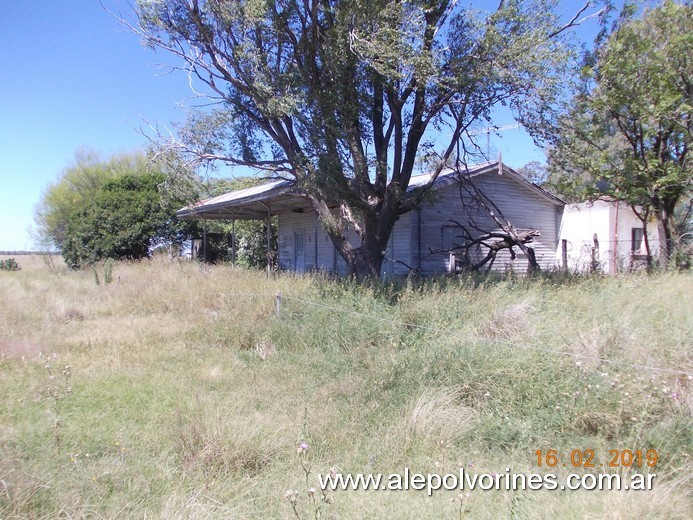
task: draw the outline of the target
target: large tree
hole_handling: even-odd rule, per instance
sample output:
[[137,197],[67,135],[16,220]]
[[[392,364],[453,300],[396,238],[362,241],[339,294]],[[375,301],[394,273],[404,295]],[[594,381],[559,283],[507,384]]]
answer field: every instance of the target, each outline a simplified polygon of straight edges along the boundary
[[[417,205],[450,158],[467,159],[464,137],[476,123],[489,120],[492,108],[502,103],[514,109],[516,117],[537,136],[541,136],[543,115],[559,93],[566,57],[566,30],[589,16],[590,1],[571,19],[561,22],[555,12],[556,0],[500,0],[492,11],[475,10],[452,0],[236,0],[142,0],[136,3],[133,29],[142,36],[145,45],[173,53],[198,85],[205,85],[204,94],[219,102],[215,109],[194,113],[173,143],[202,161],[217,161],[269,171],[273,175],[294,179],[298,190],[310,198],[322,224],[353,275],[378,276],[389,237],[397,218]],[[413,191],[407,189],[419,155],[438,157],[429,185]],[[361,243],[352,244],[346,238],[347,227],[356,230]],[[435,148],[434,138],[445,142]]]
[[661,245],[660,259],[665,265],[674,245],[674,214],[678,204],[690,205],[693,171],[689,157],[691,142],[691,113],[693,109],[693,9],[688,5],[666,0],[655,8],[645,12],[640,19],[632,19],[634,11],[626,12],[611,34],[597,50],[584,70],[585,85],[572,104],[572,109],[563,120],[556,148],[550,154],[551,181],[562,193],[595,198],[605,196],[631,205],[641,218],[646,229],[649,219],[656,219]]

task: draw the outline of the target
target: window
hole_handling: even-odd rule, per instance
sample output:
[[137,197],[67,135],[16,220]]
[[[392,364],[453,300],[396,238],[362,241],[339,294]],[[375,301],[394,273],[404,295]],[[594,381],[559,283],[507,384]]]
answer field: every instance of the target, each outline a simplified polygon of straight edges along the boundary
[[462,252],[459,248],[465,242],[462,236],[463,230],[457,226],[443,226],[441,230],[441,243],[444,254],[447,255],[448,259],[446,263],[447,271],[451,273],[457,272],[459,265]]
[[465,242],[462,236],[463,232],[461,228],[457,226],[442,226],[442,249],[446,251],[453,249],[460,246]]
[[632,235],[631,248],[632,254],[637,255],[644,254],[644,230],[641,228],[632,228]]

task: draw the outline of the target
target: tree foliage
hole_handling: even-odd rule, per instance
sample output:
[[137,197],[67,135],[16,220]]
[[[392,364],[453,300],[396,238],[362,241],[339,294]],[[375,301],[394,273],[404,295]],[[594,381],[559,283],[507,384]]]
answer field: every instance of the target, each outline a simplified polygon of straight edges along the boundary
[[[451,0],[414,0],[403,2],[388,0],[242,0],[231,2],[204,0],[169,0],[157,2],[142,0],[137,2],[132,26],[147,46],[166,50],[184,62],[182,68],[207,87],[205,93],[220,103],[215,110],[194,112],[172,143],[201,161],[217,161],[251,167],[296,180],[298,190],[310,198],[322,224],[352,273],[378,276],[391,230],[399,216],[417,206],[446,163],[453,157],[468,161],[471,141],[463,139],[477,123],[488,121],[492,108],[500,103],[511,106],[519,120],[539,138],[547,130],[545,115],[561,92],[566,54],[565,31],[585,17],[590,1],[570,22],[562,24],[554,12],[555,0],[504,0],[492,11],[480,11]],[[429,185],[414,191],[407,190],[418,156],[438,156]],[[350,243],[345,236],[348,228],[355,229],[361,243]],[[447,136],[441,150],[433,145],[434,134]]]
[[517,172],[531,182],[539,186],[543,186],[547,182],[549,174],[546,164],[535,161],[531,161],[516,170]]
[[144,156],[130,155],[117,156],[105,161],[95,152],[89,150],[80,150],[75,153],[74,160],[61,174],[59,179],[44,192],[35,212],[35,218],[37,238],[48,247],[60,249],[66,237],[66,232],[70,217],[75,208],[79,208],[88,203],[105,183],[129,172],[146,170],[146,160]]
[[645,226],[650,218],[656,219],[662,246],[661,259],[666,263],[674,242],[674,215],[678,203],[690,205],[692,170],[689,158],[691,142],[691,114],[693,106],[693,11],[690,6],[665,0],[656,8],[645,12],[639,20],[625,15],[609,37],[597,50],[584,72],[585,86],[572,104],[573,108],[563,121],[557,146],[550,155],[551,183],[561,192],[577,198],[606,196],[630,204],[639,214]]
[[175,213],[185,202],[173,196],[165,196],[162,190],[167,175],[160,169],[151,169],[152,165],[144,154],[117,156],[105,162],[92,153],[87,154],[79,152],[74,164],[66,169],[59,181],[47,189],[36,211],[36,222],[45,241],[60,249],[68,265],[72,267],[81,267],[105,258],[121,258],[138,259],[148,256],[152,246],[159,244],[179,244],[188,238],[196,227],[196,223],[182,222],[175,218]]

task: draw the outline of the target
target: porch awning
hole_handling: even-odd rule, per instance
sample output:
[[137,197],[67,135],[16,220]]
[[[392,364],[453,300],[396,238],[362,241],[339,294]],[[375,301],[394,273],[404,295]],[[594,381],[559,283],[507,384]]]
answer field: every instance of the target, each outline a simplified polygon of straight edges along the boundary
[[180,209],[176,214],[180,218],[187,219],[196,218],[229,220],[238,219],[263,219],[270,215],[294,212],[301,212],[312,209],[310,201],[305,197],[293,192],[293,182],[288,180],[277,180],[258,186],[235,191],[200,201]]

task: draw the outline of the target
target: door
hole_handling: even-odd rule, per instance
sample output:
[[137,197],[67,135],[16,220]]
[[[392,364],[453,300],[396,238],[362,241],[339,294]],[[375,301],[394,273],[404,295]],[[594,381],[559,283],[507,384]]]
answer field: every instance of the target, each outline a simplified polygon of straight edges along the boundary
[[304,231],[294,232],[294,267],[295,271],[300,272],[305,272],[305,258],[304,235]]

